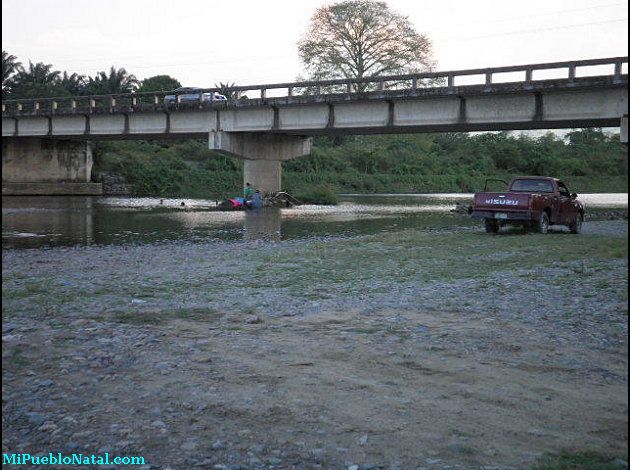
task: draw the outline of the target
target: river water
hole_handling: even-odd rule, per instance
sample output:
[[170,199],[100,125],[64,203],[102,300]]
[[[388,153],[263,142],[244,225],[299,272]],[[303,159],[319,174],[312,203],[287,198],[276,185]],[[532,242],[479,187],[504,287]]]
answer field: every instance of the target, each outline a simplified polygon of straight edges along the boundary
[[[216,201],[193,199],[176,199],[109,197],[44,197],[8,196],[2,197],[2,248],[42,248],[58,246],[156,243],[177,241],[190,242],[253,240],[272,240],[276,241],[320,237],[347,237],[385,231],[395,231],[408,228],[427,229],[442,229],[479,226],[479,222],[466,215],[450,212],[458,203],[467,204],[472,201],[472,194],[425,194],[403,195],[398,194],[356,195],[341,195],[339,206],[304,205],[293,208],[254,211],[222,212],[216,210]],[[628,208],[627,193],[610,194],[584,194],[579,198],[589,209]]]

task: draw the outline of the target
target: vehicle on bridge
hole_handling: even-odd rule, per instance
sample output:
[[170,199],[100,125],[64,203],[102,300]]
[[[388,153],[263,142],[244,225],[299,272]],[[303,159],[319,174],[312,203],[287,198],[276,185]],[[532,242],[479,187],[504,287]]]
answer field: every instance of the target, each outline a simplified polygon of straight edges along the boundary
[[173,91],[174,94],[165,95],[163,101],[165,105],[171,105],[179,103],[200,103],[223,102],[227,101],[227,97],[217,92],[203,92],[203,88],[191,87],[180,87]]
[[[534,228],[540,233],[547,233],[550,225],[566,225],[572,233],[580,233],[584,217],[584,205],[577,200],[577,193],[571,193],[564,183],[556,178],[548,177],[528,176],[530,177],[516,177],[508,184],[501,180],[487,180],[483,192],[475,193],[471,217],[484,219],[486,232],[491,233],[497,233],[504,225],[522,225],[525,229]],[[490,181],[499,181],[508,186],[507,192],[488,192],[487,188]]]

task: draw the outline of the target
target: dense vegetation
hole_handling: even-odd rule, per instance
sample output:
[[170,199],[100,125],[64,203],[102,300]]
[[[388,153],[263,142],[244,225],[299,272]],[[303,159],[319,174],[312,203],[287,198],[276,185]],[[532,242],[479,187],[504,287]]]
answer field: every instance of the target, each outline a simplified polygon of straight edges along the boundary
[[[382,136],[357,136],[340,139],[316,138],[312,154],[283,163],[283,189],[308,199],[321,198],[328,192],[400,192],[404,193],[460,191],[471,192],[482,188],[486,177],[507,179],[515,175],[552,175],[564,179],[572,190],[579,192],[627,192],[627,147],[620,144],[618,135],[608,135],[599,130],[576,130],[562,138],[550,133],[535,139],[524,135],[514,136],[504,132],[471,135],[459,133]],[[95,171],[109,172],[124,176],[138,195],[154,195],[200,197],[219,197],[240,193],[242,184],[242,161],[209,151],[204,140],[189,140],[178,142],[99,142],[95,148]]]

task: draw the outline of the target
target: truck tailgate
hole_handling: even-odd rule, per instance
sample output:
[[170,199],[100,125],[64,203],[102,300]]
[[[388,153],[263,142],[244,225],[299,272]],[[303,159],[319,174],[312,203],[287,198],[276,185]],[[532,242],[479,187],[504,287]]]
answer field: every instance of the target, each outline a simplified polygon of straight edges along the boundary
[[530,196],[529,194],[525,194],[510,192],[483,192],[475,194],[474,201],[473,210],[500,211],[519,211],[528,210],[529,206]]

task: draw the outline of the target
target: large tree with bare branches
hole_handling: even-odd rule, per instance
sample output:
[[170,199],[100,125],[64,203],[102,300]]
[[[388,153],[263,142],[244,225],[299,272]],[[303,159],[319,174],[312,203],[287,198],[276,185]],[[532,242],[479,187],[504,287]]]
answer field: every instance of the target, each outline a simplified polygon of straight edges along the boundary
[[299,54],[311,79],[352,78],[419,72],[431,69],[433,63],[432,59],[431,42],[426,36],[416,32],[408,18],[390,10],[386,3],[372,0],[347,0],[334,4],[326,5],[317,9],[311,20],[309,28],[299,43]]

